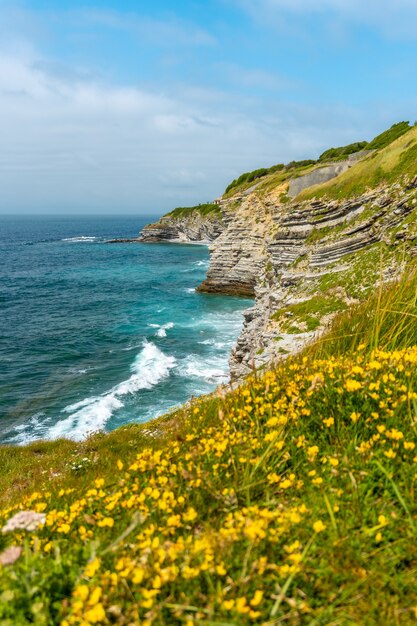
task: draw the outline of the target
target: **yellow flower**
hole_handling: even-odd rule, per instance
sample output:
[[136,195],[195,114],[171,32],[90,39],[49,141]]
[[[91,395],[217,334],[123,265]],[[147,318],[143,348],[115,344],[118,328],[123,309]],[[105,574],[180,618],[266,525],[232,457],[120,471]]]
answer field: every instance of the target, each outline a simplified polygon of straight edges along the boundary
[[95,587],[91,593],[90,596],[88,603],[91,607],[99,603],[102,593],[102,589],[99,587]]
[[263,598],[263,591],[259,590],[256,590],[254,595],[250,603],[251,606],[254,607],[258,606],[261,602]]
[[362,385],[362,384],[354,379],[348,379],[345,384],[345,389],[349,392],[357,391],[357,390],[361,389]]
[[97,522],[97,526],[100,527],[110,527],[110,528],[114,526],[114,519],[110,517],[105,517]]
[[190,522],[194,521],[197,517],[198,516],[197,513],[194,508],[190,507],[183,515],[183,520],[186,522]]
[[117,467],[119,470],[120,471],[122,470],[124,466],[123,462],[119,459],[117,461]]
[[236,599],[236,611],[243,614],[248,613],[250,609],[247,604],[246,602],[246,598],[245,597],[241,597]]
[[326,526],[325,525],[321,520],[317,520],[313,525],[313,529],[315,533],[320,533],[325,530]]
[[89,578],[93,577],[100,567],[100,559],[96,558],[94,560],[87,564],[83,574]]
[[222,606],[226,611],[230,611],[233,608],[235,601],[232,599],[228,600],[224,600],[222,604]]
[[84,618],[87,623],[95,624],[104,621],[106,617],[104,609],[101,603],[99,603],[84,614]]
[[85,602],[89,594],[89,589],[87,585],[83,584],[82,585],[78,585],[74,590],[73,595],[78,598]]
[[311,462],[315,461],[316,458],[319,452],[319,450],[318,446],[311,446],[307,448],[307,456],[309,461]]

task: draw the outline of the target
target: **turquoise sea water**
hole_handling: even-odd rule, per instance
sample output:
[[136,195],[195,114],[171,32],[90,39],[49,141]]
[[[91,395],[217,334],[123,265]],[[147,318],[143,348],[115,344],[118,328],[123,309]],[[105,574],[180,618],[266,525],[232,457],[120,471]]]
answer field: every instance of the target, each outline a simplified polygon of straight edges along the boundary
[[129,422],[144,422],[187,400],[191,396],[208,392],[228,379],[228,356],[242,325],[242,310],[250,306],[250,300],[197,294],[194,288],[204,279],[209,256],[206,246],[163,244],[106,244],[106,240],[113,237],[132,237],[153,218],[117,217],[78,217],[74,218],[28,217],[0,217],[0,442],[20,444],[40,439],[52,439],[64,436],[78,440],[98,429],[110,430]]

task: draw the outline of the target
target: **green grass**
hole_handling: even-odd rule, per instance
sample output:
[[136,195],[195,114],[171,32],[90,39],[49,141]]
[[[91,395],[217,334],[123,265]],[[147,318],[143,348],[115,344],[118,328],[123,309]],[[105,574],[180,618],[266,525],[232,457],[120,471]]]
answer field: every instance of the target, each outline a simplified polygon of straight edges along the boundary
[[[358,307],[341,314],[330,333],[300,356],[288,360],[272,372],[256,373],[237,389],[196,400],[171,415],[144,425],[123,428],[109,435],[97,435],[80,444],[61,441],[0,450],[2,505],[0,525],[21,508],[47,513],[46,525],[33,533],[20,530],[0,535],[0,551],[14,544],[24,550],[15,563],[0,568],[0,626],[44,625],[137,624],[144,626],[230,626],[294,624],[298,626],[414,624],[416,619],[417,505],[415,494],[417,439],[416,431],[417,393],[416,272],[411,270],[398,282],[381,288]],[[320,298],[293,306],[298,315],[320,314],[337,306],[330,300]]]
[[387,146],[369,155],[336,178],[323,184],[314,186],[298,195],[298,200],[305,200],[325,197],[333,199],[343,199],[360,195],[383,184],[389,184],[399,181],[405,176],[413,176],[417,174],[417,128],[413,127]]
[[387,146],[400,137],[409,131],[411,127],[409,122],[404,121],[395,124],[389,129],[380,134],[376,137],[367,145],[366,149],[371,150],[379,149],[383,148]]
[[345,146],[335,148],[331,148],[322,153],[319,158],[319,162],[337,161],[346,159],[350,155],[363,150],[368,149],[368,142],[364,141],[360,142],[356,142]]
[[322,318],[326,315],[345,310],[346,306],[345,302],[339,298],[331,295],[323,293],[312,297],[302,302],[285,306],[272,314],[271,319],[280,323],[280,327],[282,331],[290,334],[298,334],[304,332],[310,332],[315,330],[320,326]]
[[178,218],[182,218],[191,215],[196,212],[203,216],[216,215],[221,216],[221,212],[220,207],[216,204],[212,204],[208,203],[206,204],[200,204],[195,206],[189,207],[178,207],[173,210],[165,215],[164,217]]
[[364,301],[355,306],[335,320],[331,331],[318,341],[313,348],[315,354],[321,357],[328,357],[347,353],[356,350],[360,345],[362,349],[370,351],[378,347],[393,351],[406,346],[417,345],[417,273],[412,265],[401,278],[388,287],[383,284]]

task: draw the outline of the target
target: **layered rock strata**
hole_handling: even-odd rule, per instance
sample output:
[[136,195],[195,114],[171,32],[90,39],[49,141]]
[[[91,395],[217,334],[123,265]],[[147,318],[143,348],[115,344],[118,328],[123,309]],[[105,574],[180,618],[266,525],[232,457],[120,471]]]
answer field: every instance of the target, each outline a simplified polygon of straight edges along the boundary
[[207,215],[203,215],[196,210],[187,215],[175,217],[168,215],[161,218],[158,222],[146,226],[142,231],[138,241],[144,243],[166,242],[189,243],[209,243],[215,240],[224,231],[224,223],[220,212]]
[[[384,278],[390,279],[395,274],[398,264],[393,253],[400,242],[417,240],[417,231],[409,225],[410,213],[416,209],[417,200],[414,186],[408,189],[395,185],[389,188],[381,188],[352,199],[337,201],[318,201],[282,203],[276,191],[261,197],[256,192],[240,198],[238,203],[230,201],[222,203],[225,230],[211,245],[211,259],[207,277],[199,289],[206,292],[255,296],[255,305],[244,313],[244,327],[230,358],[232,378],[242,377],[253,369],[297,352],[327,326],[337,311],[353,302],[359,296],[352,287],[352,294],[343,286],[354,279],[354,271],[369,273],[369,282],[375,284],[378,280],[379,263],[366,260],[366,251],[375,251],[383,244],[385,252]],[[302,314],[292,313],[301,307],[294,306],[317,298],[317,294],[323,294],[323,314],[315,312]],[[362,274],[357,280],[366,282]]]

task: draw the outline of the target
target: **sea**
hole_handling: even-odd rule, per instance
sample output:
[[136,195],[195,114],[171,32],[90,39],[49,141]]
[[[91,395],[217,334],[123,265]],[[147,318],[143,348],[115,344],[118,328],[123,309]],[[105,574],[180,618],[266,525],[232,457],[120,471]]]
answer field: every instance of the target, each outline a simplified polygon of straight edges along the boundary
[[78,441],[97,431],[108,431],[129,423],[143,423],[172,409],[192,397],[210,392],[229,379],[228,358],[243,324],[243,310],[252,305],[250,300],[218,295],[197,294],[196,288],[204,278],[209,264],[209,250],[203,245],[165,244],[108,244],[108,239],[135,237],[145,224],[155,220],[157,216],[3,217],[0,224],[0,443],[16,445],[65,437]]

